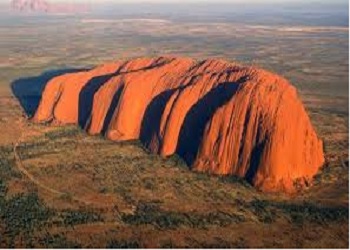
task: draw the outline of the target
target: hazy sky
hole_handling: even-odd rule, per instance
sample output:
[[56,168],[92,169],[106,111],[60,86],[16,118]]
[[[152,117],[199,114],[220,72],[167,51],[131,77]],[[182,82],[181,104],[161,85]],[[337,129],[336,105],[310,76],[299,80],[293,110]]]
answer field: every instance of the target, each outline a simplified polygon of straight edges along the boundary
[[[219,2],[236,3],[257,3],[261,4],[268,3],[282,3],[280,4],[287,3],[309,3],[313,2],[318,3],[328,3],[326,4],[335,3],[341,3],[345,4],[349,1],[347,0],[306,0],[308,1],[302,0],[47,0],[45,1],[52,2],[59,2],[74,3],[79,2],[94,3],[94,4],[110,2],[113,3],[135,3],[139,2],[160,3],[167,3],[171,2],[182,3],[198,3],[202,2],[211,3]],[[3,3],[9,2],[12,0],[0,0]]]
[[[103,5],[107,3],[118,4],[130,4],[141,3],[148,4],[146,3],[155,4],[180,4],[178,5],[202,3],[205,4],[218,4],[222,3],[233,4],[237,4],[248,7],[250,6],[257,5],[261,6],[268,5],[284,6],[285,5],[298,5],[303,6],[307,5],[309,7],[315,5],[315,7],[320,7],[324,6],[326,8],[330,6],[343,9],[343,8],[348,9],[349,4],[348,0],[44,0],[50,3],[67,3],[71,4],[78,3],[84,3],[90,5]],[[10,2],[13,0],[0,0],[0,4],[10,6]]]
[[[142,2],[159,3],[176,2],[180,3],[197,2],[210,2],[214,3],[219,1],[217,0],[76,0],[72,1],[64,0],[50,0],[48,1],[57,2],[70,2],[72,3],[77,1],[82,2],[89,2],[93,3],[104,2],[111,2],[115,3],[122,2]],[[299,3],[304,2],[306,1],[304,0],[219,0],[220,2],[243,3],[251,2],[256,3],[288,3],[286,2],[293,3],[291,2]],[[332,1],[326,0],[309,0],[305,2],[323,2],[327,3],[332,2],[346,3],[349,0],[330,0]]]

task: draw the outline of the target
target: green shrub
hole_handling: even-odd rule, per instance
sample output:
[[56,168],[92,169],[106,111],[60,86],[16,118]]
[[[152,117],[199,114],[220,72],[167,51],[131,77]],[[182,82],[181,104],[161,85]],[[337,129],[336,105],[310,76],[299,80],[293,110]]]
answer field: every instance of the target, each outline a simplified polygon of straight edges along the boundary
[[36,193],[31,193],[29,194],[21,194],[3,202],[0,211],[0,216],[1,220],[5,223],[6,227],[6,231],[8,235],[16,236],[21,232],[29,233],[36,227],[41,225],[48,220],[53,213],[42,204]]
[[43,135],[51,140],[60,139],[60,138],[77,136],[78,135],[84,132],[78,127],[64,127],[57,130],[48,132]]
[[255,200],[243,206],[253,211],[254,214],[258,217],[259,221],[266,223],[271,223],[275,221],[279,217],[284,216],[288,218],[292,223],[301,224],[308,222],[320,224],[327,224],[330,222],[338,222],[348,220],[349,212],[348,207],[338,206],[329,207],[305,202],[298,204],[294,204],[286,202],[278,202],[263,200]]
[[250,203],[250,209],[252,209],[254,214],[258,217],[259,221],[265,223],[271,223],[275,221],[276,219],[276,213],[274,209],[270,206],[268,201],[264,200],[255,200],[251,202]]
[[81,248],[81,245],[74,242],[68,241],[64,236],[55,234],[56,235],[51,235],[49,234],[45,236],[38,240],[38,244],[43,248],[48,248],[52,249],[63,248],[67,249],[68,248]]
[[290,219],[293,223],[301,224],[305,222],[309,222],[326,225],[330,222],[334,222],[347,221],[349,217],[349,208],[344,206],[326,206],[318,205],[306,202],[300,204],[295,204],[283,203],[275,204],[276,207],[282,210],[289,215]]
[[126,241],[124,240],[120,241],[116,240],[112,240],[107,244],[106,248],[119,249],[129,249],[141,248],[140,244],[136,241]]
[[214,212],[207,214],[188,213],[184,213],[169,211],[165,211],[160,209],[157,204],[151,203],[142,203],[137,206],[136,214],[123,214],[122,219],[124,223],[135,225],[140,225],[149,224],[161,228],[174,229],[182,225],[197,228],[199,227],[202,228],[213,225],[225,226],[230,224],[243,222],[244,220],[242,217],[234,214],[228,214],[220,212]]
[[63,219],[63,224],[67,226],[72,226],[82,224],[94,223],[95,222],[103,221],[102,217],[98,213],[87,211],[79,211],[67,210],[62,212],[61,211],[61,216]]

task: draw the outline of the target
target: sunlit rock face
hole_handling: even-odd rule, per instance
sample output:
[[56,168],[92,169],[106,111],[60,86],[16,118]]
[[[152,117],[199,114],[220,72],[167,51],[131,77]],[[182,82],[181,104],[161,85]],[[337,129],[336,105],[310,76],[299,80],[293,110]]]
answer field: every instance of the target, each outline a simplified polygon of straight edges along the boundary
[[324,162],[322,141],[318,138],[295,88],[283,78],[264,70],[219,60],[196,61],[189,58],[158,57],[160,58],[142,58],[125,61],[118,61],[100,66],[87,71],[65,74],[52,79],[46,86],[39,106],[33,119],[37,122],[54,122],[64,124],[78,124],[90,134],[103,134],[110,140],[121,141],[139,139],[151,152],[166,156],[177,154],[183,158],[193,170],[223,175],[234,175],[244,178],[257,188],[264,191],[293,191],[296,183],[300,184],[312,178]]

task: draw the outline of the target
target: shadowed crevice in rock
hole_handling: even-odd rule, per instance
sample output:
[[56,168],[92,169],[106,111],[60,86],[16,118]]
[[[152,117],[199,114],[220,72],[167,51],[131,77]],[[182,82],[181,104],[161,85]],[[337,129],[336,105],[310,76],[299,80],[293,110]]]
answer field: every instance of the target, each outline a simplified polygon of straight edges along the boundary
[[122,67],[120,70],[120,75],[139,72],[150,70],[157,68],[162,67],[168,64],[169,64],[175,60],[174,58],[167,60],[166,58],[160,57],[154,62],[148,66],[142,67],[137,69],[125,71],[121,71],[124,69]]
[[[243,128],[242,138],[246,138],[247,131],[250,123],[254,121],[257,126],[255,138],[255,142],[253,145],[250,155],[250,161],[248,165],[248,168],[245,174],[245,178],[249,183],[253,184],[254,177],[255,177],[258,170],[259,164],[260,164],[263,152],[266,145],[266,138],[262,137],[262,131],[259,117],[256,117],[252,112],[251,108],[248,108],[245,115],[244,127]],[[240,148],[239,151],[239,156],[242,156],[244,154],[243,151],[244,143],[241,142]],[[242,159],[241,157],[238,166],[242,164]],[[251,119],[257,119],[253,121]]]
[[[152,99],[150,103],[147,107],[144,115],[142,120],[140,132],[140,140],[145,146],[147,148],[154,152],[152,153],[160,153],[159,151],[161,147],[162,139],[162,135],[159,134],[160,130],[161,120],[167,104],[173,94],[177,91],[181,91],[186,88],[194,84],[201,74],[196,74],[192,76],[185,82],[178,87],[164,91]],[[188,71],[192,71],[195,67],[191,67]],[[198,67],[205,62],[200,62]]]
[[[152,142],[153,136],[159,137],[158,132],[159,134],[161,119],[167,103],[171,97],[176,91],[179,88],[163,91],[162,93],[155,97],[147,107],[142,121],[140,135],[140,140],[145,146],[149,148]],[[158,137],[156,141],[159,141]]]
[[[116,72],[110,74],[97,76],[92,78],[82,89],[79,94],[78,115],[78,123],[81,128],[85,128],[89,125],[87,123],[91,115],[93,103],[93,99],[96,92],[106,83],[111,79],[115,77],[124,75],[153,69],[159,67],[161,67],[171,62],[173,60],[167,61],[160,61],[163,59],[162,58],[148,66],[132,70],[123,71],[127,63],[123,64]],[[114,111],[109,108],[109,113],[111,113],[107,119],[105,119],[105,122],[108,121],[108,123],[104,125],[104,131],[108,126]],[[117,103],[114,104],[114,110],[117,106]],[[117,99],[112,99],[115,101]]]
[[123,84],[122,86],[118,88],[113,97],[111,103],[109,107],[105,118],[103,123],[103,127],[101,132],[104,136],[105,135],[108,129],[109,125],[111,121],[115,111],[119,103],[119,100],[124,89],[124,88]]
[[265,142],[262,142],[255,146],[251,154],[251,158],[248,170],[245,175],[245,179],[250,183],[253,184],[254,176],[255,178],[257,171],[258,173],[258,168],[260,163],[262,154],[265,147]]
[[205,126],[217,109],[226,104],[234,95],[238,89],[240,83],[236,82],[226,82],[220,84],[215,88],[210,91],[193,106],[192,107],[187,114],[181,127],[181,128],[178,140],[176,153],[182,158],[184,159],[188,166],[192,166],[198,151],[204,132]]
[[84,71],[88,69],[60,69],[58,70],[53,70],[47,71],[38,76],[32,77],[22,78],[18,79],[11,83],[11,88],[12,92],[19,102],[28,117],[33,117],[38,107],[45,87],[50,80],[58,76],[63,75],[67,73],[72,73]]
[[78,123],[80,127],[85,128],[87,124],[87,122],[91,114],[93,103],[93,99],[95,94],[100,88],[103,85],[111,79],[119,74],[119,71],[116,72],[111,74],[94,77],[83,87],[79,94],[78,115]]

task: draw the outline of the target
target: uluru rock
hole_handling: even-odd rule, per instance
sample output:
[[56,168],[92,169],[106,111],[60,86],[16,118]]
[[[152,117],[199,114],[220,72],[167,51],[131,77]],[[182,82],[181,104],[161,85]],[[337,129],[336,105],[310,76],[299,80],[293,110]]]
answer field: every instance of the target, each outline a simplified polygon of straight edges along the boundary
[[103,134],[109,139],[119,141],[139,139],[151,152],[166,156],[177,154],[181,156],[192,169],[222,175],[235,175],[244,178],[261,190],[268,191],[293,190],[294,182],[308,180],[313,177],[324,162],[322,141],[318,138],[295,88],[283,78],[258,68],[248,67],[220,60],[212,60],[196,61],[189,58],[161,57],[157,58],[142,58],[106,64],[84,72],[66,74],[52,79],[46,86],[38,110],[33,118],[35,122],[53,121],[65,124],[77,124],[86,129],[89,134]]

